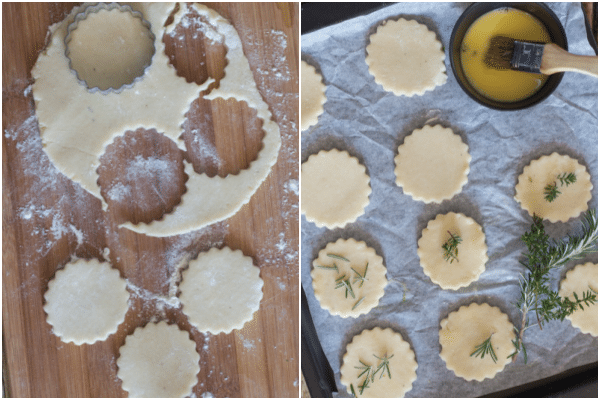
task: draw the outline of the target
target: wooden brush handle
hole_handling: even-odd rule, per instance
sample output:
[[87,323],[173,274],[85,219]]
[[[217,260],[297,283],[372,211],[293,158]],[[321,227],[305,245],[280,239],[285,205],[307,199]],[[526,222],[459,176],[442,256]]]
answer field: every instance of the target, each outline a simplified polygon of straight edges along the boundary
[[598,77],[598,56],[586,56],[576,55],[569,53],[555,44],[545,44],[540,69],[543,74],[548,75],[560,72],[576,72]]

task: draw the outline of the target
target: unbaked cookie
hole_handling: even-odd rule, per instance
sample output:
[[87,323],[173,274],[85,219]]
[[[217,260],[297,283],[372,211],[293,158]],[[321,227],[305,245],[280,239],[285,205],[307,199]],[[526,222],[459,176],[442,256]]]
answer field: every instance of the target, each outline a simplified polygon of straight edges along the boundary
[[351,343],[347,346],[340,371],[342,384],[346,386],[347,392],[358,397],[374,398],[391,397],[402,397],[412,389],[412,384],[416,379],[417,364],[414,353],[407,342],[400,335],[389,328],[383,329],[377,327],[371,330],[365,330],[360,334],[354,337]]
[[445,63],[445,56],[441,42],[437,40],[435,33],[431,31],[424,25],[412,20],[400,19],[396,21],[389,20],[382,23],[374,34],[370,36],[370,43],[366,49],[367,53],[366,62],[369,67],[369,71],[374,77],[376,82],[382,85],[386,91],[392,91],[396,96],[404,95],[408,96],[422,95],[427,91],[444,84],[447,79]]
[[254,313],[258,310],[262,296],[263,280],[259,277],[260,269],[254,266],[251,258],[246,256],[239,250],[234,251],[227,247],[222,249],[212,248],[208,252],[200,253],[197,259],[191,261],[188,268],[182,272],[182,281],[179,287],[181,292],[180,299],[183,306],[182,310],[188,317],[190,322],[200,331],[215,334],[223,332],[228,333],[235,329],[242,329],[245,323],[252,320]]
[[150,323],[143,327],[136,328],[133,334],[127,337],[123,346],[119,349],[120,355],[117,361],[117,375],[122,381],[122,387],[129,393],[129,397],[142,397],[165,398],[184,397],[190,395],[193,387],[197,382],[197,375],[200,370],[199,363],[200,357],[196,350],[196,343],[189,338],[188,332],[180,330],[177,325],[169,325],[164,321],[157,323]]
[[339,239],[335,242],[327,244],[325,248],[320,251],[318,257],[313,262],[313,268],[311,272],[312,281],[315,297],[319,300],[321,307],[327,310],[333,315],[339,315],[343,317],[357,317],[368,312],[378,304],[380,299],[384,294],[384,289],[387,284],[386,271],[382,258],[364,242],[353,239]]
[[463,186],[467,183],[471,157],[468,146],[464,143],[459,135],[454,134],[451,129],[438,125],[425,127],[414,131],[404,139],[404,143],[398,147],[398,154],[395,158],[395,165],[396,183],[401,187],[405,193],[411,195],[414,199],[429,203],[440,203],[444,200],[449,199],[461,191]]
[[47,315],[47,321],[53,328],[53,332],[65,342],[72,342],[78,345],[86,343],[90,344],[100,340],[104,340],[111,334],[117,331],[118,326],[123,322],[128,308],[129,293],[126,288],[126,281],[121,278],[118,270],[112,268],[108,263],[95,260],[87,260],[79,259],[68,264],[62,269],[56,272],[55,277],[49,282],[47,291],[44,296],[46,302],[44,309]]
[[321,75],[317,72],[315,68],[302,60],[301,65],[301,130],[303,131],[316,124],[319,116],[323,113],[323,105],[326,99],[325,94],[325,85],[323,84]]
[[[581,265],[578,265],[567,273],[565,278],[561,283],[559,293],[560,297],[568,297],[572,300],[574,300],[573,292],[577,293],[578,297],[581,298],[583,293],[591,290],[598,293],[598,264],[589,262]],[[595,337],[598,337],[598,303],[592,305],[584,306],[584,310],[578,309],[571,315],[566,317],[574,327],[578,328],[584,333],[588,333]]]
[[435,219],[430,221],[422,232],[422,236],[418,241],[418,248],[417,252],[424,272],[432,281],[444,289],[457,289],[464,287],[477,280],[485,268],[485,264],[488,259],[484,233],[480,225],[470,218],[462,214],[450,212],[451,213],[438,215]]
[[369,196],[371,192],[369,177],[366,173],[366,168],[354,157],[350,156],[347,152],[334,149],[329,151],[324,150],[315,155],[311,155],[301,168],[301,210],[308,221],[314,222],[317,227],[326,227],[330,229],[344,226],[348,223],[353,222],[364,213],[366,207],[369,203]]
[[535,215],[551,222],[565,222],[571,218],[576,217],[588,208],[587,203],[592,197],[591,190],[593,186],[590,180],[590,176],[585,167],[572,158],[555,152],[548,156],[544,156],[534,161],[524,168],[523,173],[519,176],[515,191],[515,200],[531,215]]
[[[469,381],[473,380],[482,381],[486,378],[492,378],[512,361],[509,357],[514,351],[513,341],[515,337],[514,327],[506,314],[502,313],[500,309],[489,305],[473,303],[467,306],[460,307],[458,311],[452,312],[440,323],[439,340],[441,347],[440,357],[445,361],[447,368],[455,373],[455,375]],[[489,353],[484,354],[477,352],[486,341],[493,349],[494,357]]]

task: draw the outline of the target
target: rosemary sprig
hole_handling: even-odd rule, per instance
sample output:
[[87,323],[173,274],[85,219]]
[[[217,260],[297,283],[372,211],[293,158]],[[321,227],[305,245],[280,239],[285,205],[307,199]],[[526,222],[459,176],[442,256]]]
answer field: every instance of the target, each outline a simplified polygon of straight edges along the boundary
[[444,259],[452,263],[455,259],[458,263],[458,245],[462,242],[462,238],[458,235],[453,235],[449,230],[448,232],[450,236],[446,242],[441,246],[444,251]]
[[349,260],[341,256],[334,254],[328,253],[327,256],[332,258],[348,262],[350,262]]
[[336,284],[335,289],[341,288],[345,288],[346,289],[345,296],[347,299],[349,292],[353,299],[354,297],[355,299],[355,295],[350,282],[350,279],[345,276],[347,275],[343,275],[343,276],[335,280]]
[[578,235],[569,235],[566,240],[556,242],[551,240],[545,232],[542,218],[533,215],[533,223],[529,232],[525,233],[521,238],[527,247],[524,261],[520,262],[528,269],[528,274],[520,277],[520,296],[516,304],[522,315],[520,329],[515,328],[517,336],[513,343],[515,350],[510,356],[515,361],[519,353],[523,351],[525,364],[527,360],[524,338],[525,331],[532,326],[529,321],[529,313],[534,311],[537,321],[537,325],[542,329],[544,324],[552,320],[563,320],[577,309],[597,303],[597,293],[590,290],[581,294],[574,294],[574,301],[566,297],[560,297],[558,293],[550,288],[549,272],[553,269],[564,265],[571,260],[580,258],[589,253],[597,252],[598,230],[598,223],[596,210],[590,210],[584,214],[582,225],[582,232]]
[[[370,365],[360,360],[359,361],[361,365],[355,367],[355,368],[363,371],[357,376],[357,380],[363,376],[366,376],[362,382],[358,387],[360,396],[362,395],[365,389],[369,388],[369,382],[374,383],[376,375],[381,371],[379,378],[380,380],[384,375],[387,371],[388,378],[391,379],[391,373],[389,367],[389,361],[393,356],[393,354],[388,357],[386,353],[383,357],[379,357],[373,354],[374,357],[381,361],[376,369],[375,369]],[[357,397],[353,384],[351,384],[350,387],[353,397]]]
[[469,355],[478,357],[479,355],[482,359],[489,354],[495,364],[497,361],[497,357],[495,353],[494,349],[491,343],[491,339],[493,335],[492,333],[485,341],[475,347],[475,351]]
[[353,268],[351,266],[352,271],[357,275],[354,278],[353,283],[355,283],[359,282],[359,287],[362,287],[366,279],[366,276],[368,268],[368,261],[367,263],[364,272],[362,275],[357,271]]
[[[555,200],[561,192],[558,188],[557,182],[555,181],[545,186],[544,191],[544,199],[549,202],[551,202]],[[568,172],[570,173],[565,173],[557,175],[557,178],[561,185],[562,186],[568,186],[571,184],[576,182],[576,175],[572,172]]]

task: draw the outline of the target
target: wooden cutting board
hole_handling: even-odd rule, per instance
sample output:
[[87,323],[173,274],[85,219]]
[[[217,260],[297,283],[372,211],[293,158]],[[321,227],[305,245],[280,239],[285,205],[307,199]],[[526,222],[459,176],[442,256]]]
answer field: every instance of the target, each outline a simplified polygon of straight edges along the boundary
[[[185,189],[182,159],[193,161],[196,172],[224,176],[247,167],[261,149],[261,123],[247,104],[233,101],[198,101],[193,104],[183,129],[188,152],[179,152],[171,141],[154,131],[127,132],[107,148],[98,171],[102,193],[109,206],[104,212],[100,201],[61,174],[49,160],[42,148],[31,89],[31,70],[45,44],[49,25],[61,21],[76,4],[70,3],[3,3],[3,280],[3,379],[5,395],[15,397],[126,397],[117,374],[116,360],[127,335],[151,321],[167,320],[190,333],[200,357],[200,373],[192,396],[237,397],[299,397],[298,287],[298,80],[299,32],[297,3],[216,3],[211,6],[234,25],[240,36],[257,85],[281,130],[282,146],[276,166],[249,203],[230,219],[187,234],[165,238],[152,238],[117,227],[122,221],[151,221],[170,211],[178,204]],[[180,307],[167,305],[163,300],[177,284],[177,265],[202,251],[227,245],[253,258],[265,283],[261,308],[242,330],[220,335],[203,334],[191,326]],[[45,292],[56,271],[74,258],[108,260],[127,282],[131,297],[125,321],[106,341],[80,346],[60,341],[46,321],[43,308]],[[164,38],[166,50],[179,74],[190,82],[222,76],[225,49],[202,38],[193,12],[172,36]]]

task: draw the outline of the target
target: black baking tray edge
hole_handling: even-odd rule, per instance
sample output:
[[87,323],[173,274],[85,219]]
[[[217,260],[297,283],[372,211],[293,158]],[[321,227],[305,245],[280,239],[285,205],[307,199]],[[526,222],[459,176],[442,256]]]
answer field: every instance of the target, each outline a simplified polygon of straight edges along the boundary
[[[489,394],[482,397],[549,397],[598,398],[598,362],[568,370],[553,376],[499,392]],[[370,2],[366,3],[339,3],[301,2],[301,33],[304,34],[353,18],[373,12],[393,3]],[[323,387],[323,377],[318,377],[313,374],[305,374],[303,369],[304,378],[312,397],[332,397],[332,392]],[[597,45],[590,32],[590,25],[586,20],[586,25],[589,43],[597,53]],[[318,368],[324,370],[330,367],[328,363]],[[597,2],[594,9],[597,22]],[[305,352],[311,352],[305,348],[302,355],[304,360]],[[302,318],[310,318],[310,313]],[[303,347],[311,346],[305,343]]]

